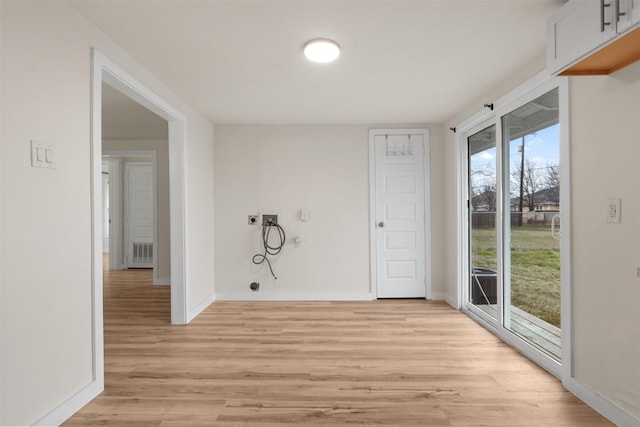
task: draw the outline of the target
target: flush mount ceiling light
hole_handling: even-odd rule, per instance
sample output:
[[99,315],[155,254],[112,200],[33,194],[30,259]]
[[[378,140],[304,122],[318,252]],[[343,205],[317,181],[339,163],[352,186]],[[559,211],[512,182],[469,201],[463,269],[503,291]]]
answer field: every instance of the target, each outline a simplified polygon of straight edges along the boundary
[[340,46],[335,41],[327,39],[313,39],[306,43],[304,47],[304,54],[311,61],[319,63],[327,63],[336,60],[340,54]]

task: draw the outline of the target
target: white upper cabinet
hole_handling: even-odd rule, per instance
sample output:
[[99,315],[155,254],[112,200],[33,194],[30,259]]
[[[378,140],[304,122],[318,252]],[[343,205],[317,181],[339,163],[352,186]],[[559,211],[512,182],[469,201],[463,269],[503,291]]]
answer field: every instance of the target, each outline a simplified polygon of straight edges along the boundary
[[640,0],[618,0],[617,5],[618,7],[617,12],[618,16],[617,25],[617,33],[621,34],[627,30],[640,21]]
[[[613,5],[602,0],[573,0],[564,5],[558,12],[550,17],[547,24],[547,63],[554,74],[595,49],[616,35],[615,28],[611,24],[613,17]],[[605,0],[611,3],[614,0]]]
[[[570,0],[547,20],[547,67],[551,74],[558,74],[597,51],[633,28],[640,20],[640,0]],[[587,71],[579,74],[589,74]]]

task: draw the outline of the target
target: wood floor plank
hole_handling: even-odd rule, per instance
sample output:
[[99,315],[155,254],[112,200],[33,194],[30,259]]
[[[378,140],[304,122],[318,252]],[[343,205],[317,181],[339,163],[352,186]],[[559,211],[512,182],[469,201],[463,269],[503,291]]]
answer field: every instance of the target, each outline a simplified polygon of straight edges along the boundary
[[105,271],[104,299],[105,351],[105,392],[67,421],[64,425],[171,426],[330,426],[351,424],[401,426],[608,426],[613,425],[560,386],[559,381],[446,303],[420,300],[388,300],[364,302],[216,302],[186,326],[170,326],[170,287],[152,285],[151,270]]

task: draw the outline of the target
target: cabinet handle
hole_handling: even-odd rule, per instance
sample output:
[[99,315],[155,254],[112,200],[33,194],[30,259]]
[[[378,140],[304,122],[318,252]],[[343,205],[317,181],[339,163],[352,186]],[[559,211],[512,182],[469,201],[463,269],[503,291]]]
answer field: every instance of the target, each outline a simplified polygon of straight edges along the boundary
[[617,21],[619,22],[621,17],[626,16],[627,13],[625,12],[621,12],[621,2],[620,0],[616,0],[616,4],[617,16],[618,17]]
[[605,8],[611,7],[611,3],[605,3],[605,0],[600,0],[601,6],[600,11],[601,9],[601,32],[605,32],[606,26],[610,26],[612,22],[606,22],[605,19]]

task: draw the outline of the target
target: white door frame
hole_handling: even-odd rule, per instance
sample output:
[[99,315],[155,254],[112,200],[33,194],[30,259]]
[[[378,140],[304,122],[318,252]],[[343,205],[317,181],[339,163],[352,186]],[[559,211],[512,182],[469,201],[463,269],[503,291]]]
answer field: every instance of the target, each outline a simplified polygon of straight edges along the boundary
[[[103,252],[109,252],[110,246],[110,237],[111,227],[107,217],[111,215],[106,213],[105,207],[110,205],[109,201],[110,193],[110,162],[106,159],[103,158],[102,165],[102,173],[103,183],[102,187],[103,213]],[[105,225],[105,217],[108,221]],[[106,198],[107,203],[104,203]],[[106,230],[106,236],[104,235]]]
[[123,235],[121,212],[121,180],[122,162],[119,157],[112,157],[103,153],[103,159],[109,162],[110,176],[109,198],[110,212],[110,218],[109,227],[110,231],[109,252],[109,270],[120,270],[125,268],[123,261],[123,245],[121,236]]
[[429,129],[424,128],[418,129],[390,129],[369,129],[369,178],[370,200],[370,266],[371,270],[370,274],[371,280],[370,291],[372,299],[377,299],[377,255],[376,200],[375,137],[381,135],[394,134],[422,135],[424,158],[424,194],[425,230],[424,236],[425,242],[425,299],[432,299],[431,245],[431,223],[430,200],[430,152]]
[[92,48],[91,95],[91,182],[92,206],[92,278],[93,381],[91,385],[92,389],[103,391],[104,387],[103,303],[102,246],[102,198],[101,172],[102,158],[102,87],[103,81],[168,121],[169,131],[170,204],[171,276],[171,323],[176,324],[187,324],[188,274],[186,262],[187,234],[185,194],[186,182],[185,169],[186,117],[175,108],[166,102],[132,76],[96,50]]

